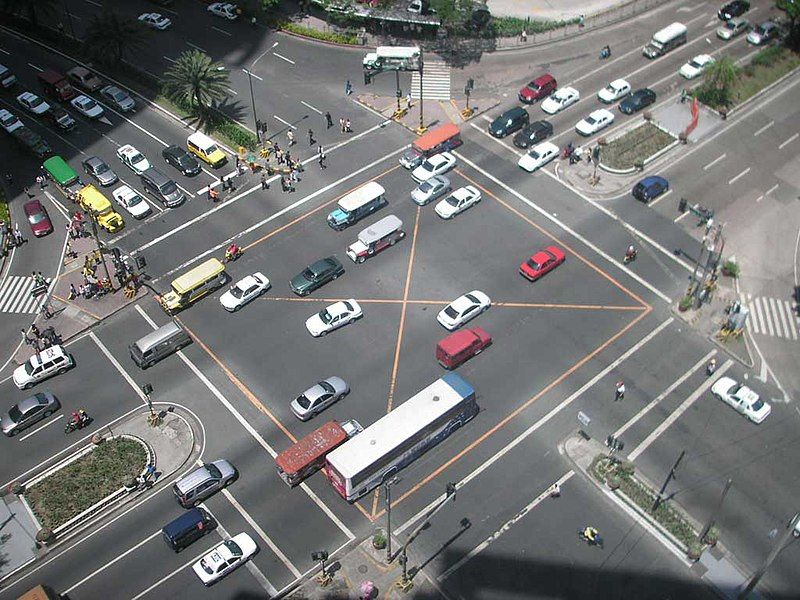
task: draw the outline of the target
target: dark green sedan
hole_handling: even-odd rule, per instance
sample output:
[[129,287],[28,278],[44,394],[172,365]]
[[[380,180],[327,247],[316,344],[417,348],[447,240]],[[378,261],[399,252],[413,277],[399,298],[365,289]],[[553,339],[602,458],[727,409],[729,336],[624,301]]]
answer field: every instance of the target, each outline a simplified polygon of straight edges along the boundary
[[300,273],[291,279],[290,284],[292,291],[300,296],[304,296],[320,287],[326,283],[335,279],[344,273],[344,269],[342,263],[334,256],[330,256],[315,262],[307,267]]

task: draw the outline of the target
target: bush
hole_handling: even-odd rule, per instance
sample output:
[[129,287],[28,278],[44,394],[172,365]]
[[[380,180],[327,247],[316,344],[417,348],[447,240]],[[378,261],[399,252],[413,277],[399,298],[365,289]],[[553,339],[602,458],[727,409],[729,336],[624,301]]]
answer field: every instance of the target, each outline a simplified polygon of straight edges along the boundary
[[258,143],[256,136],[235,122],[230,120],[226,120],[214,125],[214,132],[227,139],[229,143],[228,145],[237,148],[242,145],[249,150],[253,150],[257,147]]
[[679,302],[678,307],[681,312],[684,312],[691,308],[693,304],[693,298],[689,295],[685,295],[687,296],[682,297]]
[[300,35],[318,40],[350,45],[360,45],[356,35],[319,31],[315,29],[289,22],[280,23],[279,27],[283,30]]
[[609,142],[603,149],[601,159],[602,164],[608,167],[616,169],[643,168],[643,162],[649,157],[674,142],[675,138],[649,122],[644,122],[639,126]]
[[777,61],[783,58],[784,53],[786,49],[779,45],[773,45],[759,52],[752,60],[750,64],[754,67],[761,66],[767,67],[770,66]]
[[529,35],[540,33],[562,28],[571,24],[577,23],[579,19],[563,20],[560,21],[523,19],[515,17],[493,17],[487,29],[492,33],[494,37],[515,37],[520,35],[524,31]]
[[728,260],[723,263],[722,270],[723,274],[732,278],[738,278],[740,274],[740,266],[734,260]]
[[381,529],[375,532],[372,540],[372,544],[374,548],[380,550],[386,548],[388,542],[385,534]]

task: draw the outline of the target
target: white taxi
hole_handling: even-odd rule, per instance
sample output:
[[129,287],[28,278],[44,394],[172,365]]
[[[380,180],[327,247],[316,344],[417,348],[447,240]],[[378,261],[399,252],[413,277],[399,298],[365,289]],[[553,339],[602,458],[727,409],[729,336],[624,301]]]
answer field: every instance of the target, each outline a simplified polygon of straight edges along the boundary
[[544,142],[537,145],[519,159],[518,164],[519,167],[529,172],[532,172],[546,164],[558,156],[559,152],[559,148],[551,142]]
[[149,162],[136,148],[129,144],[126,144],[117,149],[116,154],[123,164],[124,164],[132,170],[138,175],[140,175],[152,165]]
[[481,201],[481,192],[473,186],[467,185],[456,190],[446,198],[437,203],[434,209],[437,215],[444,219],[450,219]]
[[33,356],[26,362],[13,371],[13,380],[18,389],[28,389],[40,381],[51,376],[64,373],[70,368],[74,366],[74,358],[66,352],[62,346],[54,345]]
[[541,105],[542,110],[549,114],[555,114],[579,101],[580,97],[579,91],[571,87],[567,87],[559,89],[545,100]]
[[258,552],[258,547],[255,542],[248,534],[243,532],[219,544],[193,565],[193,570],[205,586],[209,586],[217,581],[243,564]]
[[589,136],[595,134],[609,125],[614,122],[614,114],[610,111],[606,109],[599,109],[594,111],[587,117],[578,122],[575,127],[577,132],[584,136]]
[[771,412],[771,406],[760,399],[759,395],[753,390],[729,377],[722,377],[714,383],[711,389],[713,395],[728,404],[753,423],[760,424],[768,417]]
[[152,211],[150,206],[141,195],[127,185],[123,185],[113,191],[112,194],[115,200],[131,214],[135,219],[141,219],[149,215]]

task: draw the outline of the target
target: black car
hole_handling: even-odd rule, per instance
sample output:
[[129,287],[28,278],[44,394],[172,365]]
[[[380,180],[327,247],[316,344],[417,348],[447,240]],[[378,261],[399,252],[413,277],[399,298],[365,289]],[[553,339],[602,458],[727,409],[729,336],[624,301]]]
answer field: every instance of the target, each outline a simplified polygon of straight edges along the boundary
[[489,129],[490,134],[495,137],[501,138],[511,134],[520,129],[529,123],[529,115],[525,109],[521,107],[515,107],[506,111],[498,117],[490,124]]
[[514,137],[513,142],[515,146],[523,149],[537,144],[554,133],[553,132],[553,127],[551,123],[545,120],[540,120],[527,125]]
[[726,4],[718,11],[718,18],[723,21],[727,21],[732,18],[740,16],[750,9],[750,3],[746,0],[734,0]]
[[176,145],[171,145],[162,150],[162,155],[165,161],[185,175],[190,176],[196,175],[200,173],[201,167],[199,163],[187,150]]
[[74,119],[65,109],[58,105],[52,104],[49,109],[44,115],[57,127],[64,131],[70,131],[75,127],[76,123]]
[[619,108],[620,111],[625,114],[632,114],[652,104],[656,101],[656,93],[652,90],[648,88],[643,88],[633,92],[620,103]]
[[329,257],[316,261],[307,267],[300,273],[291,279],[290,284],[292,291],[300,296],[304,296],[320,287],[326,283],[335,279],[344,273],[344,268],[340,261],[334,256]]

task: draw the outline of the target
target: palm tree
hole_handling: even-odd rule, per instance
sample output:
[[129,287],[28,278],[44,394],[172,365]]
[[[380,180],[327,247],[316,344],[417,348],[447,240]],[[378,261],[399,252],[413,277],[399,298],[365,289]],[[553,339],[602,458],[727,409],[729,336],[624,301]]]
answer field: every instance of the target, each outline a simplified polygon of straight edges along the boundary
[[39,16],[53,15],[56,11],[56,0],[5,0],[2,2],[3,12],[11,14],[23,14],[32,25],[37,25]]
[[731,100],[730,96],[732,88],[739,76],[740,69],[730,56],[724,56],[707,67],[704,76],[703,90],[709,99],[716,104],[725,106],[729,105]]
[[183,53],[165,74],[165,81],[164,90],[167,97],[196,111],[199,116],[207,115],[209,108],[213,102],[223,100],[228,94],[228,89],[230,85],[228,72],[221,63],[213,61],[209,55],[197,50],[191,50]]
[[83,43],[84,53],[92,59],[104,64],[111,65],[119,64],[125,55],[134,55],[143,48],[147,32],[138,21],[128,19],[122,20],[116,14],[109,12],[104,12],[93,19],[87,28]]

